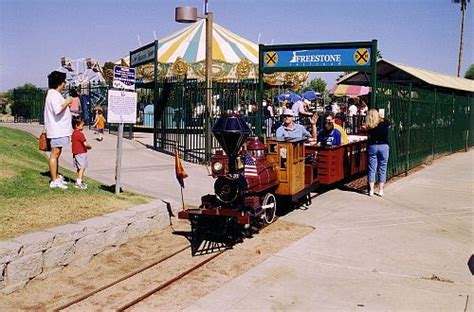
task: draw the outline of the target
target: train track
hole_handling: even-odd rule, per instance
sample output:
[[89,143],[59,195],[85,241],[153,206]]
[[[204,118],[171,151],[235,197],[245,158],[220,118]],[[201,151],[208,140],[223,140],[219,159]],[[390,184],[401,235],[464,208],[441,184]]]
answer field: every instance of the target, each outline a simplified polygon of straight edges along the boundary
[[[56,308],[52,311],[61,311],[67,309],[76,307],[80,310],[92,306],[96,307],[101,304],[105,307],[118,311],[123,311],[131,307],[164,289],[183,278],[185,276],[196,270],[220,255],[226,251],[224,250],[205,257],[207,258],[195,264],[190,268],[186,269],[179,274],[172,277],[161,283],[157,286],[144,293],[136,294],[133,299],[129,299],[127,295],[134,292],[129,290],[131,286],[123,285],[130,281],[133,286],[133,278],[137,279],[140,274],[144,274],[155,269],[156,272],[149,272],[147,279],[153,282],[160,279],[161,275],[158,267],[162,264],[177,257],[190,248],[190,246],[186,246],[146,266],[128,274],[108,284],[98,288]],[[118,306],[110,307],[108,303],[101,303],[100,295],[107,292],[117,293],[113,296],[119,300],[112,302]],[[197,258],[190,258],[191,262]],[[86,302],[91,300],[91,303]],[[105,293],[106,299],[108,297]]]

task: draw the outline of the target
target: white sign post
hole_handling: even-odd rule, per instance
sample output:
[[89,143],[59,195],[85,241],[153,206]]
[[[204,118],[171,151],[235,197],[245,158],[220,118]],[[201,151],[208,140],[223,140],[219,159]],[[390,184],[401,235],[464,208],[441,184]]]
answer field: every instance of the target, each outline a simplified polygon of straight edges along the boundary
[[118,123],[117,149],[116,166],[116,172],[115,194],[120,194],[121,163],[122,147],[124,123],[135,124],[136,120],[137,98],[137,93],[133,92],[113,90],[109,90],[108,97],[108,104],[107,123]]

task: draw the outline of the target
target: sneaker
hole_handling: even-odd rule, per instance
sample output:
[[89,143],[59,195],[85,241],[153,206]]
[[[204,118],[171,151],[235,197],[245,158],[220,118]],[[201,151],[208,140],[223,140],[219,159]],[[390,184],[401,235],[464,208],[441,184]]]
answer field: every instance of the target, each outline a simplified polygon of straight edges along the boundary
[[86,190],[87,188],[87,184],[82,182],[80,183],[75,183],[75,188],[81,189],[82,190]]
[[378,196],[383,197],[384,194],[383,190],[381,190],[378,192]]
[[68,189],[68,186],[63,184],[61,181],[62,180],[56,179],[55,181],[51,181],[49,185],[50,188],[57,188],[64,189]]
[[64,176],[60,174],[58,174],[58,178],[57,179],[61,181],[62,184],[67,186],[68,183],[66,182]]
[[371,197],[375,196],[374,195],[374,191],[372,190],[370,190],[368,195]]

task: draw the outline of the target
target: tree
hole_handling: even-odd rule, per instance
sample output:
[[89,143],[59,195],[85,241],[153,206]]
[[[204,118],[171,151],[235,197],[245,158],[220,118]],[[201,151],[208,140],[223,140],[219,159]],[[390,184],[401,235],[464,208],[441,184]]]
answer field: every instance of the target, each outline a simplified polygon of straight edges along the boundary
[[27,83],[22,86],[16,88],[13,92],[13,103],[11,107],[12,115],[17,116],[21,116],[27,119],[39,119],[42,112],[42,108],[44,104],[45,92],[41,89],[30,83]]
[[324,94],[324,93],[326,90],[327,83],[322,79],[318,77],[308,82],[304,88],[303,87],[303,92],[310,90],[313,90],[320,93],[320,94]]
[[467,71],[466,72],[464,76],[464,78],[472,80],[474,80],[474,64],[471,64]]

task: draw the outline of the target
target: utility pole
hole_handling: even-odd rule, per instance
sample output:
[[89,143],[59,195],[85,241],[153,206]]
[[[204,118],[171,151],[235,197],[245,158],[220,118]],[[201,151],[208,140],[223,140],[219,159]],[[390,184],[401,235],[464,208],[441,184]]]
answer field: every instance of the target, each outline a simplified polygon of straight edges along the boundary
[[465,13],[467,5],[467,2],[471,1],[469,0],[453,0],[454,3],[460,3],[461,5],[461,25],[460,40],[460,44],[458,56],[457,76],[458,77],[460,77],[461,64],[462,58],[463,43],[464,33],[464,27]]

